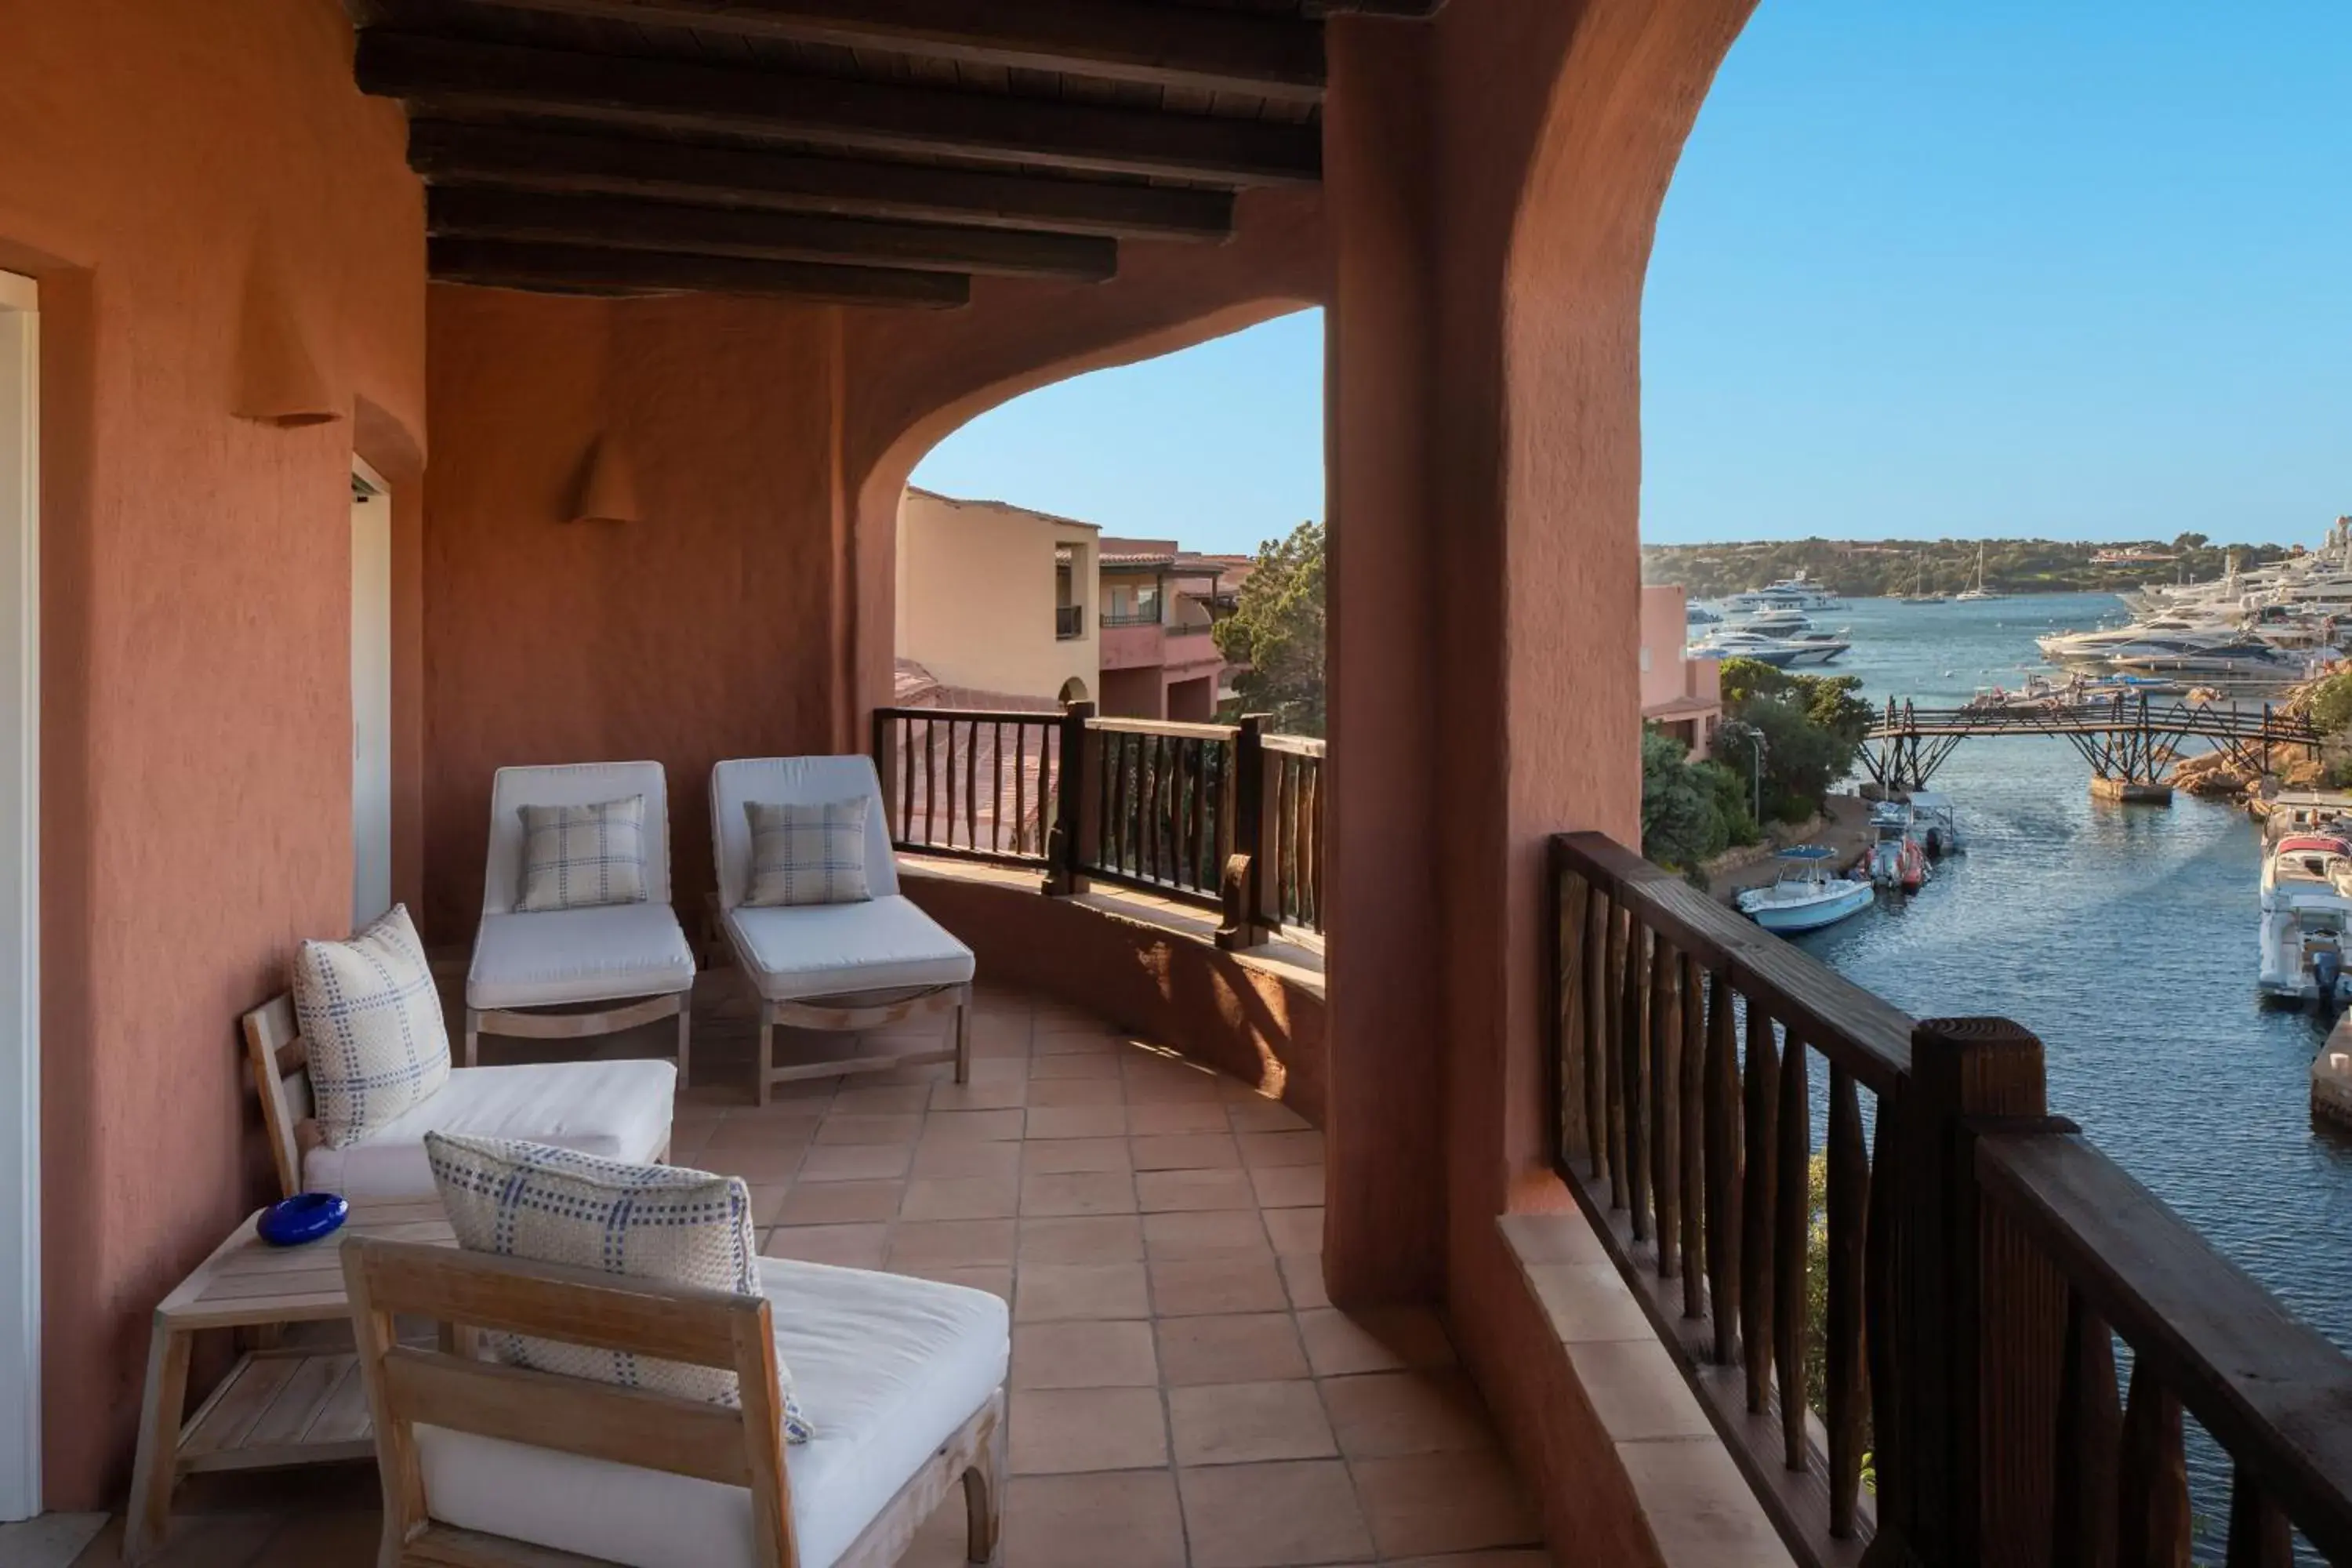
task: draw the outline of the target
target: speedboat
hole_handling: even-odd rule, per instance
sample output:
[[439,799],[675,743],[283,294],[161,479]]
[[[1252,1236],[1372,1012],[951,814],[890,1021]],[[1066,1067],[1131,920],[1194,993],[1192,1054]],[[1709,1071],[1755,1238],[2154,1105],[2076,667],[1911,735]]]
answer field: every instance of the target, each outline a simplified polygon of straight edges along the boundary
[[1866,860],[1871,880],[1875,886],[1916,893],[1931,876],[1924,846],[1919,842],[1912,805],[1903,801],[1888,800],[1876,803],[1868,818],[1877,836]]
[[2260,920],[2258,986],[2264,998],[2284,1002],[2340,1004],[2352,999],[2352,975],[2347,975],[2344,958],[2346,931],[2352,923],[2352,899],[2334,891],[2281,891],[2275,897],[2276,907],[2265,908]]
[[1769,886],[1742,891],[1737,898],[1737,907],[1763,929],[1783,935],[1822,929],[1855,914],[1874,902],[1874,889],[1870,882],[1831,873],[1827,863],[1836,852],[1822,847],[1802,847],[1780,851],[1782,865],[1778,879]]
[[1787,637],[1770,636],[1741,627],[1722,627],[1690,646],[1689,652],[1702,657],[1747,658],[1781,668],[1828,664],[1852,647],[1849,639],[1830,634],[1809,634]]
[[2352,840],[2339,831],[2290,832],[2279,838],[2265,856],[2260,880],[2261,907],[2268,911],[2296,894],[2316,891],[2352,895]]
[[2225,679],[2293,682],[2307,676],[2315,658],[2289,652],[2255,639],[2238,639],[2183,652],[2120,654],[2111,659],[2116,668],[2126,674],[2167,674]]
[[1914,834],[1931,860],[1962,852],[1965,847],[1959,829],[1956,805],[1950,795],[1942,792],[1911,791],[1908,799]]
[[1724,617],[1696,603],[1688,603],[1686,606],[1686,626],[1696,626],[1719,624]]

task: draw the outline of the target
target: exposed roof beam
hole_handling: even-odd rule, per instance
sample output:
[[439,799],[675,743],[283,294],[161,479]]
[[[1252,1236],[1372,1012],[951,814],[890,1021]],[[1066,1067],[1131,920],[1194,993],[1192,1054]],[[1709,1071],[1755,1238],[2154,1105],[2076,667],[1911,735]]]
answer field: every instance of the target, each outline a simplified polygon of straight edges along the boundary
[[415,170],[431,184],[658,197],[763,208],[1058,230],[1119,237],[1223,240],[1232,234],[1233,197],[1226,192],[828,158],[761,149],[695,144],[529,128],[416,120],[410,126],[409,159]]
[[1245,93],[1293,101],[1319,102],[1326,79],[1320,26],[1294,17],[1200,9],[1122,0],[466,0],[474,4],[717,34],[831,44],[1158,85]]
[[943,308],[963,305],[969,299],[969,279],[954,274],[514,242],[452,237],[428,241],[430,274],[437,280],[551,292],[708,292],[785,297],[820,302]]
[[835,262],[927,270],[1101,280],[1114,275],[1118,242],[1098,237],[694,205],[624,197],[543,194],[443,187],[429,193],[427,234],[778,260]]
[[360,35],[354,71],[362,89],[440,113],[508,112],[621,125],[762,136],[865,151],[934,153],[1085,170],[1175,176],[1231,184],[1311,182],[1319,177],[1320,129],[1306,124],[1173,114],[717,66],[630,58],[448,40],[370,29]]

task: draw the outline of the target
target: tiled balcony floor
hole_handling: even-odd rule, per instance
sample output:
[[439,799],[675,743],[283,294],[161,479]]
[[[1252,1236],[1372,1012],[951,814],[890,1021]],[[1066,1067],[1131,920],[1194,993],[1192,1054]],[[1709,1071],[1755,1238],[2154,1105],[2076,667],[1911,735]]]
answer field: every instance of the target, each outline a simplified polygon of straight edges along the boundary
[[[749,1104],[749,1032],[730,973],[708,975],[698,1010],[694,1086],[680,1096],[673,1160],[743,1176],[753,1188],[766,1252],[943,1279],[1001,1293],[1013,1303],[1011,1466],[1003,1562],[1011,1568],[1288,1568],[1309,1564],[1412,1563],[1423,1568],[1539,1568],[1535,1520],[1435,1320],[1414,1310],[1351,1317],[1328,1306],[1320,1280],[1321,1137],[1276,1101],[1055,1004],[1006,992],[984,993],[975,1019],[973,1081],[957,1087],[944,1066],[870,1079],[785,1085],[764,1110]],[[182,1488],[169,1568],[297,1568],[371,1562],[375,1540],[373,1471],[349,1466]],[[906,1560],[914,1568],[962,1563],[961,1503],[950,1498]],[[79,1562],[96,1568],[117,1562],[113,1524]],[[514,1043],[491,1042],[485,1059],[514,1059]],[[813,1057],[841,1045],[805,1036]]]

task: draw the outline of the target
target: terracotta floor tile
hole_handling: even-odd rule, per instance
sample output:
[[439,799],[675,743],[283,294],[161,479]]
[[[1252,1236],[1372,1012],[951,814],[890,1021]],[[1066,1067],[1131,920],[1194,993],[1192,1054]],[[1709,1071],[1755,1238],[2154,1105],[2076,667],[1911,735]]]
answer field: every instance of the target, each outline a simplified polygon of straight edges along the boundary
[[1241,1165],[1240,1147],[1230,1134],[1208,1132],[1166,1135],[1135,1136],[1129,1140],[1137,1170],[1216,1169]]
[[922,1141],[927,1146],[959,1142],[1019,1140],[1024,1136],[1024,1112],[1019,1109],[935,1111],[923,1120]]
[[861,1181],[904,1177],[908,1173],[913,1151],[908,1144],[884,1144],[877,1145],[847,1145],[811,1148],[801,1165],[796,1180],[803,1183],[834,1181]]
[[1335,1459],[1208,1467],[1179,1470],[1179,1482],[1192,1552],[1192,1568],[1294,1568],[1297,1565],[1342,1563],[1371,1556],[1372,1540],[1345,1466]]
[[831,1106],[835,1118],[845,1114],[865,1116],[919,1113],[927,1109],[931,1096],[930,1089],[922,1086],[874,1084],[862,1087],[845,1087],[837,1091]]
[[1389,1568],[1556,1568],[1554,1558],[1539,1547],[1458,1553],[1406,1559],[1389,1559]]
[[1262,1220],[1255,1211],[1170,1211],[1145,1215],[1141,1230],[1149,1255],[1154,1258],[1190,1258],[1237,1253],[1264,1257],[1273,1252]]
[[698,1168],[726,1175],[740,1176],[748,1183],[771,1184],[793,1180],[803,1166],[808,1145],[800,1140],[770,1143],[706,1148],[697,1158]]
[[1202,1133],[1230,1134],[1231,1127],[1223,1105],[1199,1102],[1133,1103],[1128,1107],[1128,1130],[1138,1135],[1179,1135]]
[[1282,1310],[1287,1300],[1273,1260],[1244,1254],[1223,1254],[1188,1258],[1152,1258],[1148,1264],[1155,1312],[1163,1317]]
[[1493,1447],[1497,1439],[1469,1382],[1456,1370],[1432,1369],[1325,1378],[1321,1385],[1324,1402],[1343,1452],[1350,1458],[1368,1458]]
[[911,1167],[913,1176],[923,1179],[959,1177],[1013,1177],[1019,1173],[1023,1144],[1010,1142],[950,1142],[941,1143],[921,1143],[917,1146]]
[[1019,1224],[1017,1261],[1024,1268],[1032,1264],[1140,1262],[1145,1255],[1140,1220],[1132,1215],[1028,1218]]
[[1161,1380],[1171,1387],[1202,1384],[1252,1383],[1309,1377],[1309,1370],[1295,1322],[1287,1312],[1189,1316],[1163,1319],[1156,1324]]
[[1535,1543],[1540,1534],[1536,1516],[1516,1478],[1497,1449],[1483,1449],[1354,1461],[1353,1466],[1367,1518],[1381,1552],[1387,1555],[1421,1555]]
[[1131,1104],[1214,1104],[1221,1100],[1218,1079],[1206,1072],[1181,1069],[1170,1071],[1129,1072],[1126,1081],[1127,1098]]
[[1012,1218],[901,1221],[894,1229],[887,1258],[892,1267],[1011,1265],[1014,1258],[1015,1226]]
[[1013,1330],[1010,1385],[1016,1390],[1112,1386],[1157,1386],[1160,1379],[1150,1323],[1139,1321],[1032,1323]]
[[1130,1213],[1138,1209],[1134,1178],[1123,1172],[1050,1173],[1025,1173],[1021,1180],[1020,1207],[1023,1216],[1058,1216]]
[[1256,1208],[1247,1173],[1237,1167],[1230,1169],[1180,1169],[1140,1172],[1134,1180],[1139,1206],[1146,1212],[1219,1210],[1247,1210]]
[[1283,1256],[1277,1259],[1293,1310],[1299,1310],[1329,1306],[1330,1300],[1325,1282],[1320,1253]]
[[796,1185],[785,1195],[771,1223],[787,1226],[801,1226],[887,1221],[897,1215],[906,1186],[898,1181],[819,1182]]
[[1151,1315],[1145,1265],[1131,1263],[1100,1264],[1023,1264],[1017,1270],[1013,1318],[1018,1322],[1077,1320],[1143,1319]]
[[889,1226],[877,1223],[803,1226],[778,1226],[761,1242],[763,1255],[831,1264],[842,1267],[878,1269],[883,1267],[888,1244]]
[[1339,1452],[1314,1384],[1302,1380],[1184,1386],[1169,1390],[1167,1398],[1176,1462],[1182,1466],[1325,1458]]
[[1121,1073],[1119,1058],[1108,1054],[1064,1054],[1034,1055],[1029,1060],[1028,1076],[1030,1079],[1118,1079]]
[[1325,1172],[1319,1164],[1255,1168],[1249,1173],[1256,1203],[1268,1209],[1314,1207],[1323,1205],[1325,1194]]
[[1168,1463],[1167,1428],[1161,1393],[1155,1387],[1120,1388],[1033,1389],[1013,1394],[1011,1401],[1010,1448],[1012,1470],[1017,1475],[1155,1468]]
[[1323,1207],[1267,1209],[1264,1216],[1265,1228],[1276,1250],[1282,1255],[1321,1253],[1325,1215]]
[[982,1290],[998,1297],[1009,1305],[1013,1300],[1014,1271],[1010,1265],[941,1265],[925,1264],[905,1265],[893,1262],[887,1267],[889,1272]]
[[919,1177],[906,1184],[900,1216],[908,1220],[994,1219],[1010,1217],[1018,1211],[1018,1178],[1009,1175],[994,1176]]
[[751,1213],[755,1227],[765,1228],[777,1223],[777,1215],[793,1188],[791,1183],[748,1183],[751,1199]]
[[1026,1103],[1027,1087],[1025,1079],[992,1076],[960,1085],[949,1080],[936,1084],[928,1090],[929,1109],[935,1111],[1019,1108]]
[[1244,1133],[1311,1131],[1309,1124],[1294,1111],[1278,1101],[1253,1096],[1247,1100],[1229,1103],[1225,1109],[1234,1131]]
[[1028,1105],[1040,1108],[1115,1105],[1125,1103],[1124,1086],[1116,1076],[1106,1078],[1034,1078],[1030,1081]]
[[868,1145],[912,1143],[919,1131],[924,1119],[919,1114],[866,1115],[835,1113],[828,1115],[816,1131],[816,1145]]
[[1021,1568],[1188,1568],[1185,1538],[1173,1473],[1160,1469],[1057,1476],[1016,1477],[1008,1489],[1003,1552],[1004,1563]]
[[1244,1162],[1254,1169],[1323,1163],[1325,1143],[1321,1132],[1310,1131],[1243,1132],[1238,1138]]
[[1092,1172],[1127,1172],[1133,1168],[1127,1139],[1105,1137],[1067,1139],[1031,1140],[1022,1144],[1024,1173],[1063,1173]]
[[1126,1108],[1117,1105],[1084,1105],[1038,1108],[1029,1111],[1026,1136],[1035,1139],[1122,1137],[1128,1131]]
[[823,1117],[820,1111],[809,1110],[770,1116],[725,1117],[709,1125],[703,1146],[706,1150],[760,1148],[811,1142]]
[[1297,1314],[1310,1364],[1318,1377],[1449,1365],[1455,1358],[1442,1325],[1431,1312],[1419,1308],[1377,1308],[1351,1313],[1327,1307]]
[[1091,1029],[1065,1030],[1061,1029],[1041,1030],[1034,1035],[1031,1047],[1033,1058],[1059,1055],[1097,1054],[1107,1056],[1114,1055],[1118,1047],[1119,1038],[1101,1026]]

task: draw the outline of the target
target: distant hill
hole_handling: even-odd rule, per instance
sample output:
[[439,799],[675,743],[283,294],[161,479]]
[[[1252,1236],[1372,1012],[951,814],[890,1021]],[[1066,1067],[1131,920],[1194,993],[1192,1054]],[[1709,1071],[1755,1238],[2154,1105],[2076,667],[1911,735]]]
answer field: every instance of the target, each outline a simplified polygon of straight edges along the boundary
[[[1642,547],[1643,581],[1683,585],[1694,598],[1714,598],[1758,588],[1801,573],[1843,597],[1863,597],[1956,593],[1974,583],[1980,541],[1967,540],[1906,541],[1808,540]],[[2202,535],[2186,534],[2174,541],[2120,544],[2023,539],[1983,541],[1986,586],[2008,594],[2111,591],[2149,584],[2219,577],[2232,552],[2247,567],[2302,552],[2302,546],[2213,546]]]

